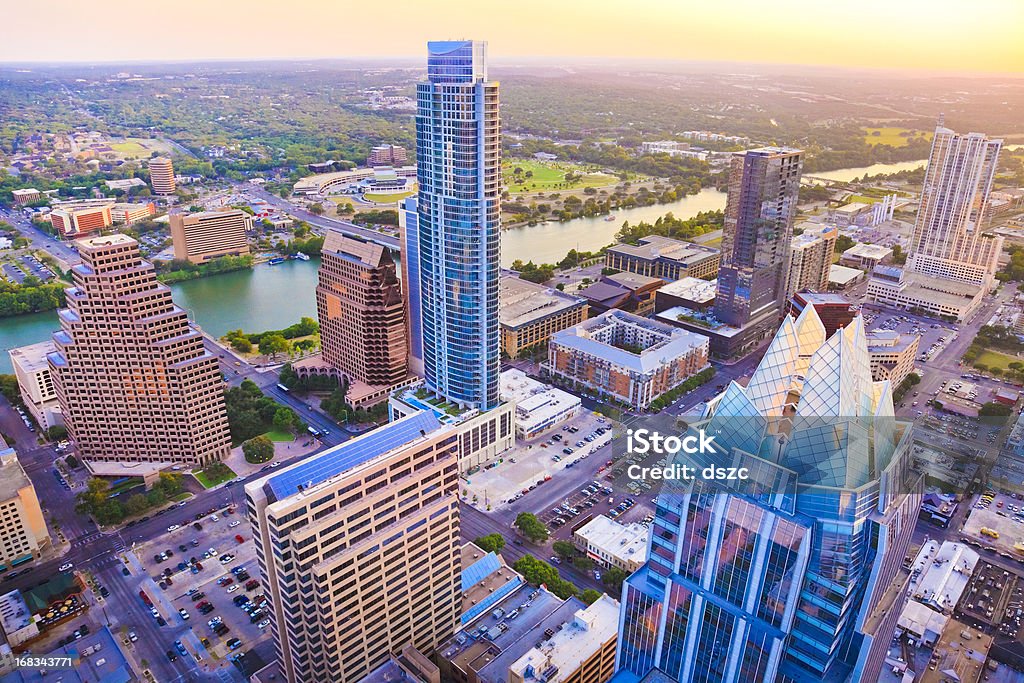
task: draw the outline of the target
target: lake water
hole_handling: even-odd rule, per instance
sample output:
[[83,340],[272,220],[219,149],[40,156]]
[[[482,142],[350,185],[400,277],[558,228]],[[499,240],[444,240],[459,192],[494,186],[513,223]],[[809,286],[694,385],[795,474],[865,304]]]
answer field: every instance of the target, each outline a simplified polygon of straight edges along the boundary
[[635,224],[644,221],[652,223],[660,217],[670,212],[677,218],[689,218],[702,211],[725,209],[726,194],[712,188],[705,188],[695,195],[690,195],[671,203],[617,210],[612,221],[606,220],[607,216],[599,216],[503,230],[501,238],[501,258],[503,266],[508,267],[517,259],[539,263],[557,263],[571,250],[593,251],[614,242],[614,237],[625,221]]
[[[175,303],[189,311],[192,319],[213,336],[219,336],[230,330],[239,328],[251,332],[282,328],[296,322],[303,316],[316,317],[315,290],[319,260],[290,261],[274,266],[262,264],[251,270],[238,271],[172,285]],[[571,249],[592,251],[611,243],[624,220],[633,224],[643,221],[652,222],[669,211],[682,220],[700,212],[725,208],[726,194],[707,187],[696,195],[687,196],[673,203],[617,210],[613,221],[606,221],[604,216],[504,230],[502,234],[502,265],[507,266],[517,259],[539,263],[557,262]],[[55,312],[44,313],[0,319],[0,373],[12,372],[7,350],[47,339],[58,326]],[[888,173],[920,167],[925,161],[912,161],[819,173],[813,175],[844,181],[867,174]]]

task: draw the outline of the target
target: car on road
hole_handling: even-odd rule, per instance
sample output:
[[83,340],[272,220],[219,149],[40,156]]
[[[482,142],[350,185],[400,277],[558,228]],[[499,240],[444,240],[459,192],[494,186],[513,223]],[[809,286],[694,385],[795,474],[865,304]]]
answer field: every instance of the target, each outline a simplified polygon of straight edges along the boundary
[[73,564],[71,563],[65,563],[59,567],[59,571],[61,572],[65,572],[69,571],[73,568]]
[[173,651],[169,649],[165,653],[168,660],[172,663],[176,661],[177,657],[177,656]]
[[188,655],[188,652],[183,644],[180,640],[176,640],[174,644],[177,650],[183,657]]
[[174,524],[171,525],[167,527],[167,532],[172,532],[180,528],[180,525]]
[[240,525],[242,523],[238,520],[236,520],[228,524],[229,528],[234,528]]
[[229,640],[226,643],[230,651],[231,650],[234,650],[239,648],[243,643],[237,638],[233,638]]
[[182,608],[181,607],[178,611],[183,620],[189,620],[190,616],[186,609]]
[[128,638],[130,642],[136,642],[138,639],[136,632],[132,631],[131,630],[128,634]]

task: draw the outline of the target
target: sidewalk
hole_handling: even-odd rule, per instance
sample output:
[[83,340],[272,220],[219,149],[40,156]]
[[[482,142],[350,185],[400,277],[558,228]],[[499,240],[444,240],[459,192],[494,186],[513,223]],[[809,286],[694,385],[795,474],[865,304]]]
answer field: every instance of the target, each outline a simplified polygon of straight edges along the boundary
[[292,459],[315,451],[320,448],[319,442],[308,436],[299,435],[293,442],[275,442],[275,457],[267,463],[253,464],[247,462],[240,446],[233,448],[230,453],[224,460],[224,464],[233,470],[239,478],[243,478],[258,472],[269,465],[276,463],[280,465],[286,464]]

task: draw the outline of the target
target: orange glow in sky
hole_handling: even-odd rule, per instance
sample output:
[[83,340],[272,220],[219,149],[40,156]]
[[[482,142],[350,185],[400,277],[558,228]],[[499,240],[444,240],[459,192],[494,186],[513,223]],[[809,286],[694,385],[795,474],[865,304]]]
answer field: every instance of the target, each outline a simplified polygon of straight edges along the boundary
[[101,61],[374,57],[423,55],[426,39],[471,38],[489,40],[491,58],[542,57],[618,57],[947,70],[1024,73],[1024,0],[515,0],[388,0],[381,2],[342,0],[178,0],[162,3],[139,0],[33,0],[9,3],[4,11],[7,30],[0,44],[0,61]]

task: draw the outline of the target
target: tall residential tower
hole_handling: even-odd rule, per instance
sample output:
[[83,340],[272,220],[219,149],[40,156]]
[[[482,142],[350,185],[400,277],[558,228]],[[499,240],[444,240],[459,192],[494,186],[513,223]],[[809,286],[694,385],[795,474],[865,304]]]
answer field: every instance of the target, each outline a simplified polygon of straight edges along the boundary
[[172,160],[167,157],[157,157],[149,160],[150,183],[153,193],[159,195],[173,195],[176,189],[176,180]]
[[406,250],[417,262],[408,266],[410,275],[419,281],[409,291],[419,295],[420,310],[410,307],[411,329],[421,335],[423,367],[427,388],[458,405],[487,411],[499,404],[500,341],[498,311],[501,158],[498,83],[487,80],[486,43],[478,41],[428,42],[427,80],[417,85],[416,137],[419,190],[413,225],[406,216],[406,240],[416,240],[416,248]]
[[786,148],[766,147],[735,154],[731,161],[715,313],[718,320],[738,328],[753,326],[772,328],[776,325],[786,294],[791,241],[797,205],[802,158],[802,151]]
[[189,323],[187,313],[173,303],[170,289],[157,280],[154,267],[141,258],[137,241],[127,236],[114,235],[79,240],[75,243],[83,262],[72,267],[74,284],[66,290],[67,308],[58,312],[61,329],[52,336],[57,350],[48,356],[66,426],[91,470],[98,474],[151,474],[166,464],[205,465],[225,457],[231,448],[220,370],[216,356],[205,350],[201,333]]

